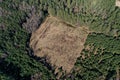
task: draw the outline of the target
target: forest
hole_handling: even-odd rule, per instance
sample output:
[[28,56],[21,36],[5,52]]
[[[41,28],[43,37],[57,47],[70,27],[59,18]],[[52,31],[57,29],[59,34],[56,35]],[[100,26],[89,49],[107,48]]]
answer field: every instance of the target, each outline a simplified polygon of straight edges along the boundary
[[[82,52],[82,56],[79,57],[73,69],[70,74],[65,75],[61,76],[61,80],[111,80],[120,79],[120,25],[120,8],[116,6],[115,5],[115,0],[0,0],[0,80],[56,80],[56,76],[54,73],[54,68],[52,68],[47,62],[46,64],[45,58],[38,58],[32,55],[34,53],[33,52],[29,46],[29,42],[31,34],[34,31],[40,26],[42,22],[44,22],[45,18],[50,15],[58,18],[73,26],[86,26],[90,29],[91,33],[89,34],[85,44],[85,48]],[[89,49],[86,48],[89,47]]]

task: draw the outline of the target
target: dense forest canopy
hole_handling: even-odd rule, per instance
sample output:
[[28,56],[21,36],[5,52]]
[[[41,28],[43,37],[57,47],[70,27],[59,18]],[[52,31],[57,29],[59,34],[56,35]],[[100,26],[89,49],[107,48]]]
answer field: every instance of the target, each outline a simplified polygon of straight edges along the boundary
[[[77,25],[75,24],[81,25],[85,25],[89,27],[91,31],[98,33],[102,33],[113,36],[119,36],[120,34],[120,26],[119,28],[120,24],[119,20],[120,14],[120,8],[116,7],[115,4],[115,0],[86,0],[88,1],[84,0],[52,0],[54,1],[50,0],[48,6],[49,4],[48,9],[48,10],[50,14],[66,21],[67,22],[71,23],[73,25]],[[45,1],[48,2],[47,0]]]
[[[116,6],[115,5],[115,0],[0,0],[0,80],[23,80],[34,79],[34,77],[38,80],[42,79],[43,80],[56,80],[56,75],[53,74],[54,70],[54,68],[52,68],[46,63],[44,58],[37,58],[33,56],[32,55],[32,51],[29,47],[29,41],[31,34],[31,32],[36,30],[45,19],[48,16],[52,16],[56,17],[73,26],[79,25],[77,26],[79,26],[83,25],[89,28],[91,32],[89,35],[85,44],[85,48],[82,52],[82,56],[79,57],[76,63],[74,68],[69,75],[62,75],[61,79],[72,80],[113,80],[118,78],[119,79],[120,75],[118,75],[120,72],[120,8]],[[89,46],[89,49],[86,49],[87,46]]]

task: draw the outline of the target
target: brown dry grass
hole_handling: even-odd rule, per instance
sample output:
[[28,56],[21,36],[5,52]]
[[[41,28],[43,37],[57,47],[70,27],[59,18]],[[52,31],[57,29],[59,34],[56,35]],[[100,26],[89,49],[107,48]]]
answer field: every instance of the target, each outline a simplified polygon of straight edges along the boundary
[[86,40],[87,36],[89,32],[87,28],[86,27],[82,27],[76,26],[78,27],[73,27],[67,24],[66,23],[59,20],[54,17],[48,17],[38,30],[36,30],[33,34],[32,32],[32,36],[30,40],[30,46],[33,50],[34,51],[34,55],[38,57],[45,57],[47,58],[47,62],[51,64],[51,66],[55,66],[56,68],[55,73],[59,72],[59,68],[60,68],[67,73],[69,73],[74,66],[75,63],[77,59],[80,55],[80,54],[84,47],[84,44]]

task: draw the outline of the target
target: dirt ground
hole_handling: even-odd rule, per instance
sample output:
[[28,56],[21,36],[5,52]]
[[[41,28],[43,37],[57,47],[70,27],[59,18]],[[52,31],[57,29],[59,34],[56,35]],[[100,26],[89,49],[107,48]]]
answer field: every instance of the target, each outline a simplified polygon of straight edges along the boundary
[[38,57],[46,57],[48,63],[52,64],[50,65],[56,67],[55,73],[58,73],[59,71],[59,69],[61,69],[67,73],[69,73],[74,66],[75,63],[77,59],[80,55],[80,54],[84,47],[84,44],[89,33],[89,31],[86,27],[82,26],[81,27],[79,26],[73,27],[66,23],[59,20],[54,17],[48,17],[45,21],[40,27],[39,29],[32,33],[32,35],[30,41],[30,46],[33,50],[34,51],[34,55]]
[[116,6],[120,7],[120,0],[116,0]]

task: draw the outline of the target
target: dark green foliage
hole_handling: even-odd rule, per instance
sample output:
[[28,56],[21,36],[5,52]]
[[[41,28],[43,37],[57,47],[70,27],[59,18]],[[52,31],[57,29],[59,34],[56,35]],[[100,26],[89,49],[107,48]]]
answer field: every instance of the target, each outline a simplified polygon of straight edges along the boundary
[[[120,28],[120,18],[117,17],[120,17],[120,9],[117,7],[115,7],[115,0],[86,0],[88,1],[84,0],[50,0],[52,1],[45,0],[47,5],[48,5],[48,9],[49,13],[50,14],[59,18],[67,22],[68,22],[73,25],[77,24],[82,25],[88,26],[90,30],[91,30],[97,33],[102,33],[113,36],[119,36]],[[45,2],[44,3],[45,5]],[[47,3],[48,2],[50,3]]]
[[86,46],[88,44],[94,46],[96,48],[104,49],[105,52],[111,52],[115,54],[120,54],[120,39],[119,39],[112,37],[106,36],[102,34],[92,34],[88,36],[86,43]]
[[28,78],[29,80],[30,76],[31,76],[37,73],[41,73],[41,78],[44,80],[54,79],[54,77],[52,73],[53,72],[51,72],[46,68],[48,67],[44,67],[44,65],[39,62],[38,62],[30,57],[24,53],[25,54],[19,53],[13,53],[7,57],[1,64],[2,66],[0,67],[2,71],[3,70],[4,71],[5,69],[5,72],[12,76],[16,79],[19,80]]
[[[41,63],[35,60],[31,57],[28,54],[29,46],[28,48],[30,34],[27,33],[22,27],[22,20],[23,22],[25,18],[28,13],[27,11],[22,11],[18,9],[18,3],[19,5],[21,1],[11,0],[6,0],[1,3],[0,4],[0,8],[1,6],[3,10],[5,10],[7,15],[2,16],[0,19],[0,23],[3,23],[5,25],[5,29],[0,29],[0,55],[3,56],[5,53],[6,55],[6,57],[2,58],[4,57],[0,57],[0,80],[13,80],[11,79],[20,80],[30,80],[30,77],[35,74],[37,73],[41,73],[41,76],[42,80],[45,80],[54,79],[53,73],[49,71],[47,67],[46,67]],[[28,4],[32,5],[37,3],[29,2],[33,0],[29,0]]]
[[16,80],[10,76],[8,76],[2,72],[0,72],[0,80]]
[[[37,1],[30,0],[26,0],[27,4],[30,5],[36,5],[37,11],[44,10],[42,11],[46,11],[51,15],[57,17],[65,21],[70,23],[72,25],[76,25],[76,24],[88,26],[90,30],[91,30],[97,33],[102,33],[113,36],[119,36],[120,30],[120,17],[119,19],[120,15],[120,10],[119,8],[115,6],[115,0],[86,0],[88,1],[84,0],[35,0]],[[16,2],[19,3],[19,1]]]
[[77,78],[79,79],[81,75],[81,79],[84,80],[106,80],[115,79],[116,77],[116,70],[119,66],[120,68],[120,59],[119,57],[120,55],[116,55],[111,53],[105,52],[101,55],[100,54],[94,55],[91,53],[91,56],[86,58],[86,59],[79,58],[76,63],[76,67],[79,67],[80,69],[79,71],[73,72],[73,75]]
[[[112,80],[116,79],[117,72],[117,68],[120,69],[120,40],[118,39],[116,39],[112,37],[106,36],[103,34],[92,34],[88,36],[87,41],[85,45],[89,45],[91,47],[90,50],[83,49],[85,50],[82,51],[82,55],[86,56],[85,57],[85,59],[81,58],[83,57],[79,57],[75,65],[75,69],[73,70],[72,74],[76,79],[77,80],[81,79],[82,80],[108,80],[112,79]],[[96,48],[97,50],[96,55],[95,52]],[[94,49],[91,48],[93,47]]]

